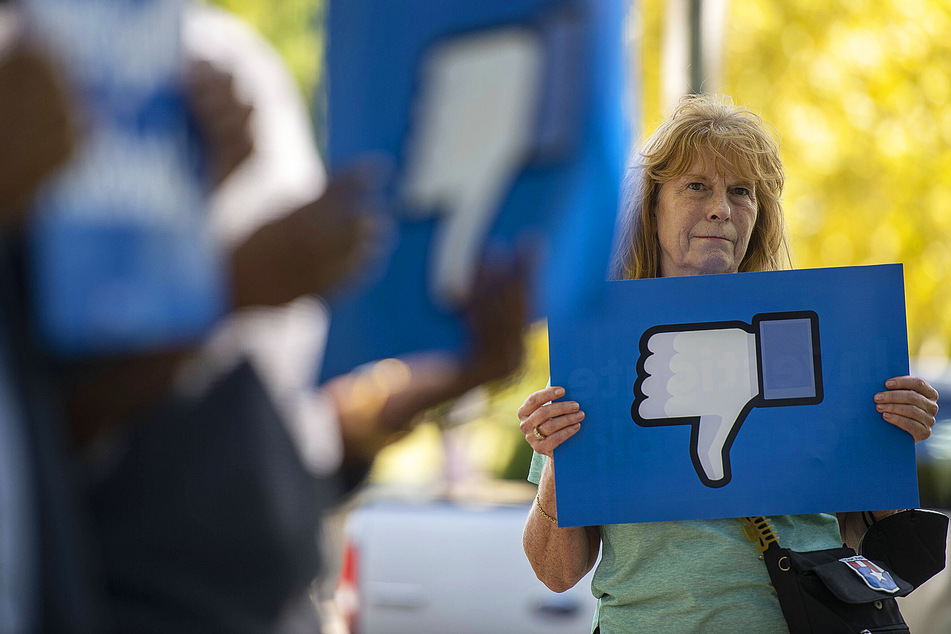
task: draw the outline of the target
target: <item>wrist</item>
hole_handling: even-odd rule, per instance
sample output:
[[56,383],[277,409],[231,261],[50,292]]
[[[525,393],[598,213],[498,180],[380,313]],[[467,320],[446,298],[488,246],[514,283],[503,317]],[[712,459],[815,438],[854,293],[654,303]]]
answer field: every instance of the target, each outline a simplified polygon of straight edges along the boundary
[[555,526],[557,527],[558,525],[557,517],[553,516],[547,512],[543,507],[540,501],[538,495],[535,498],[535,508],[541,515]]

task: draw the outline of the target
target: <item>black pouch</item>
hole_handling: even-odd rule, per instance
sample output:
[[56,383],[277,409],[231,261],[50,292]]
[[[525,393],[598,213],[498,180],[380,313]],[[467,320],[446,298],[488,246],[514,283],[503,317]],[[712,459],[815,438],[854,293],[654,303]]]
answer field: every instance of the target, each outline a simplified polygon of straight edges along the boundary
[[779,547],[777,543],[772,543],[763,554],[771,580],[777,592],[781,608],[791,634],[815,633],[908,632],[908,627],[905,623],[894,597],[907,595],[914,589],[912,585],[888,569],[884,564],[866,559],[848,547],[808,552],[798,552]]
[[946,548],[949,518],[941,513],[919,509],[913,509],[900,512],[880,520],[867,529],[858,546],[859,552],[870,559],[883,562],[888,568],[896,572],[916,588],[943,569],[946,561]]

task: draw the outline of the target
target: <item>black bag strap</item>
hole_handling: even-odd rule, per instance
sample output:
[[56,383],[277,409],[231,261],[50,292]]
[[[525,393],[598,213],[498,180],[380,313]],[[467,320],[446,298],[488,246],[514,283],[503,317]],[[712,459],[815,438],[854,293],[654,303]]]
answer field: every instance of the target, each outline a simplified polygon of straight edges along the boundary
[[807,632],[811,630],[807,614],[807,610],[792,568],[787,549],[780,547],[775,529],[767,518],[762,516],[740,518],[744,523],[744,532],[749,540],[755,544],[757,552],[764,561],[772,584],[777,593],[781,610],[791,632]]

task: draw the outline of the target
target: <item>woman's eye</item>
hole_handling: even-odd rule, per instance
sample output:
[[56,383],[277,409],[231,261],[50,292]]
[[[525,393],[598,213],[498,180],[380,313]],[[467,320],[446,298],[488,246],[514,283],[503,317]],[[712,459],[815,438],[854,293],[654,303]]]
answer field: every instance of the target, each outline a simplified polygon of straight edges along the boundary
[[687,185],[687,188],[691,190],[697,191],[701,191],[704,187],[702,183],[696,182],[692,182]]
[[751,190],[745,187],[736,187],[732,190],[734,194],[740,196],[751,196]]

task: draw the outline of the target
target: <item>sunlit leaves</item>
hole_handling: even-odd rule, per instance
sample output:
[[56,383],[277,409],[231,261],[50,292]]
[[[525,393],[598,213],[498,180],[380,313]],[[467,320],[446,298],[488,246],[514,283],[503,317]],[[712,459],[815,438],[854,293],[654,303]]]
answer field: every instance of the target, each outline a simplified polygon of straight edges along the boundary
[[800,266],[809,267],[898,262],[904,263],[911,353],[917,353],[924,340],[934,349],[934,340],[951,341],[950,292],[951,275],[951,133],[951,79],[951,6],[939,0],[896,0],[892,2],[859,2],[733,0],[726,41],[725,90],[738,102],[759,111],[781,131],[788,186],[785,201]]
[[319,28],[323,8],[326,4],[324,0],[211,0],[213,4],[220,5],[245,19],[261,32],[275,47],[285,61],[304,92],[309,98],[318,76],[323,43],[323,31]]

